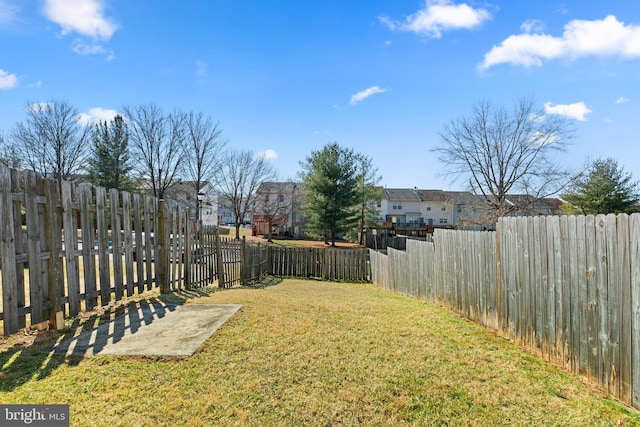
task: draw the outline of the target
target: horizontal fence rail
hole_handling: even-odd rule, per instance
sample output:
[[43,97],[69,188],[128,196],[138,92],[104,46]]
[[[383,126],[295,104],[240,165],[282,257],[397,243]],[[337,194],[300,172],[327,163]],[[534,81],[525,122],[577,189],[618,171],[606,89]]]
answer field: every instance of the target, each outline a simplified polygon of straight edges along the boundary
[[542,358],[588,378],[615,397],[640,409],[640,214],[618,215],[500,218],[496,232],[482,232],[435,230],[433,243],[408,241],[406,252],[389,249],[387,254],[371,251],[371,280],[382,288],[443,305],[479,323],[491,328]]
[[270,247],[271,256],[271,271],[273,275],[280,276],[298,277],[321,278],[327,280],[362,281],[369,281],[368,249],[345,249],[323,248],[288,248]]
[[[64,315],[72,316],[129,296],[156,288],[163,292],[210,285],[217,278],[217,270],[211,267],[216,263],[215,236],[212,230],[199,230],[194,221],[189,220],[189,210],[168,210],[163,202],[152,197],[68,182],[45,179],[31,170],[20,172],[0,165],[0,222],[2,229],[0,245],[0,317],[3,335],[9,335],[30,324],[37,325],[47,322],[54,328],[63,327]],[[222,250],[221,258],[230,256]]]

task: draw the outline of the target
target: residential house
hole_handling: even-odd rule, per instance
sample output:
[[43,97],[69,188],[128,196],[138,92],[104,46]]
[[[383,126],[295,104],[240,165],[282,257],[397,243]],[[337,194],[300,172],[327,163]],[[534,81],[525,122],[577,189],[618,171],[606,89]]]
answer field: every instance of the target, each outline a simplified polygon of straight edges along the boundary
[[449,228],[453,226],[453,212],[454,206],[447,198],[443,190],[420,190],[416,188],[411,189],[385,188],[382,192],[382,198],[379,206],[380,216],[385,226],[387,233],[420,236],[425,236],[432,233],[435,227],[445,227]]
[[[234,225],[236,220],[235,216],[231,208],[231,204],[230,200],[227,196],[223,195],[219,195],[217,202],[217,207],[218,223],[221,225]],[[243,224],[251,224],[251,220],[252,212],[248,212],[245,216],[240,222]]]
[[[389,189],[385,188],[378,206],[380,217],[387,231],[391,234],[400,234],[421,236],[432,233],[434,228],[456,228],[474,230],[494,230],[496,223],[494,213],[487,204],[485,198],[465,191],[422,190],[417,188],[409,189]],[[556,215],[560,213],[561,200],[552,198],[536,199],[526,195],[508,195],[505,201],[513,215]]]
[[455,205],[452,200],[449,199],[443,190],[416,190],[421,199],[422,205],[422,215],[425,223],[437,227],[447,227],[455,225],[454,218]]
[[[256,192],[256,205],[252,216],[255,232],[264,235],[276,235],[296,237],[301,237],[304,232],[304,219],[301,212],[302,198],[301,187],[299,183],[291,182],[263,182],[259,186]],[[271,227],[270,233],[268,228]]]
[[[214,225],[218,225],[218,196],[213,186],[208,181],[204,184],[199,193],[196,193],[195,182],[191,181],[177,181],[166,190],[164,196],[167,206],[171,209],[178,207],[182,209],[189,209],[189,215],[192,220],[200,220],[203,225],[207,226]],[[195,217],[199,214],[200,218]]]
[[467,191],[445,191],[447,197],[451,202],[453,206],[453,223],[458,229],[477,230],[490,230],[495,229],[495,222],[486,204],[483,196],[479,196]]
[[382,198],[380,206],[381,219],[389,226],[392,224],[396,227],[401,228],[418,228],[424,223],[421,210],[421,198],[415,189],[385,188],[382,192]]

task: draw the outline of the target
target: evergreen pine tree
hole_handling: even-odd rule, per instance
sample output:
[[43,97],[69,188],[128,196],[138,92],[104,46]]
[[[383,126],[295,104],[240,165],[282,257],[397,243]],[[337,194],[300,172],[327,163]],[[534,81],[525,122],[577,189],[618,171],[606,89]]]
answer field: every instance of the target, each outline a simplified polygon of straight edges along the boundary
[[92,153],[89,159],[87,170],[90,182],[95,185],[109,189],[113,188],[124,191],[134,191],[136,187],[135,182],[129,175],[133,168],[130,161],[128,142],[128,132],[126,124],[122,116],[118,115],[108,123],[106,121],[97,123],[92,138]]

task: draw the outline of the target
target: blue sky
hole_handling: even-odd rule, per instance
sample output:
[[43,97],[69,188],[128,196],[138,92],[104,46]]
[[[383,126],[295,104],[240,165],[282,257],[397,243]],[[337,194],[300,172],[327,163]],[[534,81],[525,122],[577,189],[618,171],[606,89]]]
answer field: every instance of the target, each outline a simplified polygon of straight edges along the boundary
[[295,177],[302,159],[333,140],[371,157],[388,187],[464,189],[464,184],[440,176],[445,169],[430,149],[439,144],[438,133],[446,122],[469,113],[474,104],[484,99],[506,107],[521,97],[533,97],[546,114],[564,114],[575,122],[575,139],[558,160],[575,168],[598,157],[612,156],[636,179],[640,179],[640,3],[636,0],[526,1],[370,0],[366,1],[220,0],[147,1],[133,0],[0,0],[0,131],[7,135],[16,122],[25,118],[24,109],[29,103],[63,99],[79,110],[85,120],[108,119],[125,106],[154,102],[165,110],[201,111],[218,121],[230,146],[268,154],[282,178]]

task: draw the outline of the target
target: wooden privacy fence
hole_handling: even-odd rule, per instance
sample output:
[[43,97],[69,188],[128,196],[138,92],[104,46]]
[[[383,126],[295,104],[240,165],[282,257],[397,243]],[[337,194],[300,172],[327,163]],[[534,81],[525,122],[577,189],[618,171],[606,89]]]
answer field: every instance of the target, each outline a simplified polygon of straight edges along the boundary
[[361,281],[369,281],[368,249],[307,248],[288,248],[270,247],[271,269],[271,274],[278,276],[317,278],[328,280]]
[[435,230],[434,243],[420,242],[407,242],[407,253],[390,249],[388,255],[371,251],[372,281],[383,288],[444,305],[471,319],[496,330],[538,356],[588,378],[617,398],[640,409],[640,214],[619,215],[501,218],[498,223],[496,232],[479,232]]
[[63,325],[63,312],[73,317],[80,312],[156,287],[162,292],[207,285],[217,278],[216,259],[224,259],[228,254],[216,250],[215,235],[209,230],[197,230],[194,222],[189,220],[188,210],[168,210],[163,202],[152,197],[96,188],[86,184],[75,186],[71,183],[44,179],[33,171],[19,172],[0,165],[0,225],[2,232],[0,246],[0,289],[2,296],[0,306],[3,334],[8,335],[27,325],[27,314],[31,325],[36,325],[48,321],[57,329]]

